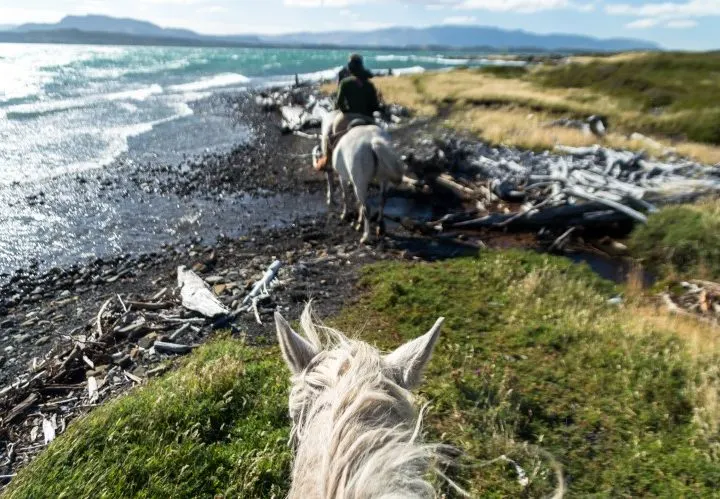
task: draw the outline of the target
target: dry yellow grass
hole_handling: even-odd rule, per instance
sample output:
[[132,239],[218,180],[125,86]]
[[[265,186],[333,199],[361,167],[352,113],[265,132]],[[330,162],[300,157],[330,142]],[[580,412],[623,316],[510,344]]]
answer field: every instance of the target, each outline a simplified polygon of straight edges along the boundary
[[[633,131],[633,123],[639,123],[647,117],[630,103],[587,90],[573,89],[545,89],[525,80],[501,78],[468,70],[434,73],[387,78],[379,78],[375,81],[386,102],[394,102],[412,109],[420,116],[433,116],[442,108],[450,109],[449,124],[472,131],[489,142],[538,149],[551,148],[559,144],[574,146],[592,145],[598,140],[575,130],[557,127],[547,128],[543,124],[562,116],[585,116],[599,112],[612,116],[617,129]],[[614,133],[605,138],[604,144],[611,147],[645,151],[652,155],[660,155],[667,149],[674,148],[679,154],[707,164],[720,163],[720,147],[684,141],[674,142],[655,137],[651,137],[661,148],[645,142],[628,140],[622,133]],[[679,113],[672,113],[657,119],[672,120],[678,118]],[[641,54],[623,54],[615,57],[639,57]],[[335,87],[327,86],[325,91],[332,92]]]
[[670,331],[683,340],[686,346],[685,350],[695,365],[697,375],[695,380],[689,388],[695,396],[695,409],[694,420],[701,433],[710,444],[710,458],[714,460],[720,459],[720,401],[720,366],[717,361],[720,356],[720,326],[710,324],[692,317],[675,315],[664,309],[640,302],[629,307],[626,315],[627,331],[640,335],[654,334],[658,331]]
[[[534,113],[522,108],[506,107],[495,109],[469,107],[471,108],[453,110],[447,123],[454,128],[467,130],[476,134],[491,143],[537,150],[550,149],[557,145],[576,146],[589,146],[599,143],[597,138],[580,130],[561,127],[551,127],[546,124],[554,118],[544,113]],[[600,142],[606,146],[618,149],[645,150],[651,154],[661,154],[662,150],[649,146],[643,142],[631,140],[620,134],[611,133]]]
[[704,361],[720,354],[720,326],[711,324],[692,317],[673,314],[664,308],[649,305],[645,302],[630,307],[627,317],[629,324],[629,331],[645,334],[649,331],[672,331],[685,342],[689,355],[697,361]]
[[604,62],[610,63],[631,61],[641,59],[649,54],[649,52],[626,52],[605,57],[589,56],[573,56],[567,59],[569,63],[586,64],[600,60]]

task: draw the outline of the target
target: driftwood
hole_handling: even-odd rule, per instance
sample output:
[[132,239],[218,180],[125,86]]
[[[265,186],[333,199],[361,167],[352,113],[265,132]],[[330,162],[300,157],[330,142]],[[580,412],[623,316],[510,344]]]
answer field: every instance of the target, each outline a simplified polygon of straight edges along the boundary
[[438,185],[450,191],[461,199],[466,200],[476,199],[478,195],[475,191],[458,183],[451,177],[448,175],[444,174],[435,178],[434,182]]
[[243,300],[242,304],[245,305],[260,296],[261,294],[269,292],[269,287],[271,283],[276,277],[278,272],[282,265],[281,261],[275,260],[270,266],[261,279],[254,284],[250,292]]
[[[0,430],[3,434],[4,447],[0,446],[0,473],[4,473],[6,480],[0,484],[0,489],[14,472],[43,450],[48,443],[64,432],[68,422],[86,413],[106,400],[171,368],[168,357],[190,353],[221,321],[208,321],[205,317],[188,317],[182,294],[191,291],[192,283],[209,291],[200,277],[188,271],[180,271],[178,285],[183,287],[177,298],[166,289],[143,296],[114,296],[100,304],[98,312],[91,314],[87,323],[65,334],[57,334],[57,342],[44,358],[33,359],[26,368],[11,384],[0,388]],[[277,267],[273,267],[272,277],[264,278],[255,299],[265,299],[266,293],[278,283]],[[272,307],[258,308],[252,304],[248,308],[259,318],[274,311]],[[238,300],[230,293],[222,293],[227,302]]]
[[191,346],[173,343],[160,341],[155,341],[154,346],[155,350],[159,352],[175,354],[179,354],[180,355],[189,353],[193,350]]
[[627,216],[610,209],[602,204],[596,203],[583,203],[585,204],[555,206],[538,211],[534,213],[529,212],[523,213],[521,217],[517,214],[492,214],[481,218],[449,224],[449,228],[460,229],[499,229],[512,228],[522,230],[539,230],[545,228],[567,229],[572,226],[599,227],[630,220]]
[[168,302],[148,303],[133,301],[128,302],[128,304],[131,307],[136,310],[149,310],[151,311],[167,309],[173,307],[173,304]]
[[188,309],[199,313],[209,318],[214,318],[220,316],[229,314],[227,308],[219,302],[212,291],[206,283],[191,270],[187,270],[183,265],[178,268],[178,286],[180,290],[183,306]]

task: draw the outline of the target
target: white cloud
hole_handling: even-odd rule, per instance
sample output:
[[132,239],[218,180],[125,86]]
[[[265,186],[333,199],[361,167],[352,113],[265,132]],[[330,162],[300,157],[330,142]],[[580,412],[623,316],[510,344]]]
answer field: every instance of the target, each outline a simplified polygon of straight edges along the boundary
[[697,22],[695,20],[685,19],[680,19],[676,20],[672,20],[666,23],[667,28],[680,29],[686,29],[693,28],[697,26]]
[[529,13],[547,10],[552,10],[570,8],[574,8],[575,4],[569,0],[463,0],[454,8],[468,10],[485,10],[501,12],[514,12]]
[[[595,10],[595,2],[584,2],[580,3],[573,0],[417,0],[414,4],[424,4],[427,10],[438,11],[449,7],[458,10],[484,10],[500,12],[512,12],[529,13],[547,10],[566,9],[571,9],[585,12]],[[325,7],[346,7],[351,5],[375,3],[383,3],[379,0],[283,0],[285,6],[310,8]],[[404,3],[405,7],[409,5]]]
[[658,19],[648,18],[642,18],[644,19],[639,19],[635,21],[629,23],[624,27],[631,29],[647,29],[658,25],[660,21]]
[[155,4],[166,5],[192,5],[204,3],[207,0],[141,0],[140,4],[141,3]]
[[204,7],[198,9],[198,12],[203,13],[223,13],[228,12],[228,8],[227,8],[223,6],[216,5]]
[[284,5],[291,7],[303,7],[307,8],[330,7],[337,8],[346,7],[355,4],[360,4],[371,3],[371,0],[284,0]]
[[720,0],[692,0],[681,3],[677,2],[647,3],[639,5],[621,4],[611,4],[604,7],[607,13],[613,15],[641,16],[638,20],[626,24],[626,28],[635,29],[642,29],[657,26],[676,29],[689,29],[697,26],[697,22],[693,18],[720,16]]
[[595,3],[577,2],[570,0],[463,0],[456,3],[455,9],[472,10],[486,10],[498,12],[508,12],[531,13],[542,11],[566,9],[584,12],[589,12],[595,10]]
[[477,22],[477,18],[474,16],[452,16],[444,19],[442,24],[455,25],[474,24]]
[[667,18],[715,16],[720,15],[720,0],[693,0],[680,3],[676,2],[648,3],[639,5],[621,4],[608,4],[605,9],[607,13],[617,15],[634,15],[646,17],[652,17]]

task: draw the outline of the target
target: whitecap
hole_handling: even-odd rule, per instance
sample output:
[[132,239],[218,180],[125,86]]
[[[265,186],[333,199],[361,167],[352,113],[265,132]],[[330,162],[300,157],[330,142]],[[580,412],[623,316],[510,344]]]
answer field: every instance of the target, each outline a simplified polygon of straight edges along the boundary
[[174,92],[189,92],[205,90],[214,88],[227,87],[240,84],[246,84],[250,82],[250,78],[238,73],[223,73],[210,77],[201,79],[193,82],[171,86],[167,89]]
[[90,107],[104,101],[123,101],[127,100],[138,101],[144,101],[152,96],[164,93],[162,88],[159,84],[154,84],[149,86],[120,92],[101,94],[94,94],[89,96],[67,99],[44,101],[32,103],[9,106],[5,111],[5,116],[9,119],[20,119],[38,116],[45,114],[52,113],[81,108]]

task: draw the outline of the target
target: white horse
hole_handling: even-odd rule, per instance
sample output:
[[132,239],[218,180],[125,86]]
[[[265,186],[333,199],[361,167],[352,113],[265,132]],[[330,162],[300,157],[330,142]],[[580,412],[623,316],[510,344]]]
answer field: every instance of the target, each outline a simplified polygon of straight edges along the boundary
[[418,443],[422,418],[414,408],[411,390],[418,385],[439,335],[443,318],[439,319],[429,332],[386,355],[366,343],[349,339],[343,333],[314,325],[309,305],[302,314],[301,323],[305,338],[296,333],[279,313],[275,315],[278,339],[283,356],[293,375],[289,404],[292,426],[291,441],[296,452],[289,499],[370,499],[435,498],[434,488],[426,479],[426,473],[438,457],[441,446]]
[[[362,125],[351,128],[339,141],[333,150],[332,163],[339,176],[343,207],[341,219],[346,221],[348,214],[347,186],[352,185],[359,204],[359,215],[357,229],[364,226],[361,243],[366,243],[370,237],[370,221],[367,199],[368,188],[372,180],[376,178],[380,185],[380,198],[378,236],[384,232],[384,210],[387,190],[389,183],[401,183],[406,167],[393,148],[389,135],[377,125]],[[333,111],[324,116],[322,124],[321,146],[313,150],[313,166],[316,167],[321,151],[323,156],[327,156],[333,124],[340,111]],[[327,181],[327,203],[330,208],[333,201],[333,184],[332,173],[329,169],[326,173]]]

